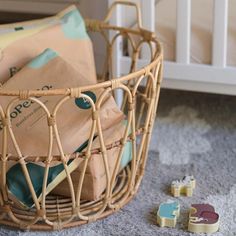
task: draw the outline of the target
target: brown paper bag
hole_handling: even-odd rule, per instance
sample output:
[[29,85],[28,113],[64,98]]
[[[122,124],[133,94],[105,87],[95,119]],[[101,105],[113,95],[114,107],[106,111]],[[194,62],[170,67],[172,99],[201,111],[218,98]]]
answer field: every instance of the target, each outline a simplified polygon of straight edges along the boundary
[[[48,49],[36,58],[3,85],[2,89],[17,89],[21,90],[28,89],[34,89],[47,90],[51,89],[77,87],[87,85],[91,82],[80,76],[74,68],[60,57],[52,49]],[[21,150],[24,155],[37,156],[46,155],[48,147],[48,127],[46,113],[40,105],[33,101],[24,101],[19,100],[12,105],[10,115],[15,136]],[[89,138],[92,122],[91,113],[90,104],[82,98],[76,99],[70,99],[62,105],[58,111],[56,119],[64,153],[73,153],[83,143]],[[123,114],[118,108],[113,98],[110,95],[103,104],[99,113],[103,130],[107,129],[118,122],[123,118]],[[38,98],[51,112],[62,97],[60,96],[45,96]],[[92,99],[95,103],[104,89],[97,89],[95,90],[86,92]],[[4,96],[0,98],[0,104],[5,108],[13,98]],[[17,155],[12,143],[8,144],[8,152]],[[52,149],[54,155],[59,155],[59,151],[55,141]],[[0,135],[2,129],[1,120],[0,122]],[[2,138],[0,136],[0,144]]]
[[[107,181],[104,163],[103,159],[102,154],[93,154],[90,158],[88,164],[85,174],[81,195],[81,199],[86,200],[97,200],[105,190],[107,185]],[[115,143],[120,141],[124,136],[125,131],[127,124],[127,122],[123,120],[123,121],[115,125],[108,129],[103,132],[104,143],[108,146]],[[107,150],[107,156],[110,174],[111,176],[114,171],[116,162],[118,158],[120,147],[118,146]],[[121,160],[119,164],[119,170],[121,170],[131,161],[132,157],[132,144],[130,140],[126,142]],[[70,196],[69,186],[67,180],[64,180],[54,189],[52,193],[59,195],[66,196]],[[76,193],[78,186],[81,175],[83,164],[78,166],[72,173],[71,175],[74,187]],[[93,143],[93,148],[95,149],[100,147],[99,140],[100,139],[96,138]]]
[[[83,86],[89,84],[89,80],[85,81],[72,66],[62,59],[57,53],[50,49],[47,49],[4,84],[2,89],[39,89],[46,90],[60,88],[65,88]],[[24,156],[46,156],[49,142],[47,116],[42,107],[36,101],[28,100],[18,100],[13,103],[10,111],[11,123],[14,135],[21,151]],[[71,98],[58,110],[56,121],[64,154],[69,154],[82,151],[89,137],[92,124],[91,109],[89,103],[81,98]],[[8,165],[7,183],[11,199],[24,207],[32,207],[34,203],[20,164],[16,164]],[[118,123],[124,118],[123,114],[117,107],[113,98],[109,95],[102,105],[99,113],[101,120],[102,129],[105,130]],[[26,167],[32,180],[39,202],[41,198],[42,188],[42,182],[45,170],[43,163],[27,163]],[[63,165],[59,162],[57,163],[53,162],[50,167],[51,179],[47,187],[47,193],[54,189],[66,176]],[[36,98],[47,107],[50,114],[55,106],[62,98],[61,96],[44,96]],[[85,92],[95,103],[104,90],[102,89],[98,89],[91,91]],[[81,159],[76,159],[67,163],[70,174],[81,163]],[[5,109],[14,98],[12,97],[0,96],[0,105]],[[16,155],[18,154],[15,149],[12,140],[8,133],[8,148],[7,152]],[[59,149],[54,138],[53,143],[53,155],[59,155]],[[0,120],[0,145],[2,145],[2,128],[3,130],[2,120]]]
[[88,79],[94,83],[96,83],[96,75],[93,51],[91,40],[90,40],[86,31],[84,22],[79,12],[75,6],[72,6],[67,9],[56,15],[56,16],[44,19],[13,24],[1,25],[0,26],[0,83],[4,83],[18,71],[27,63],[47,48],[51,48],[56,51],[75,68],[78,72],[85,80]]

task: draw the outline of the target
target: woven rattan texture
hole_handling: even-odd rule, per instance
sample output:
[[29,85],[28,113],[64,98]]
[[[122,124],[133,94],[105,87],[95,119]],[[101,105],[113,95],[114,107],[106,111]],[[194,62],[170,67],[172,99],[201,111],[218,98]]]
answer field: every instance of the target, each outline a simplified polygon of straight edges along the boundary
[[[14,97],[5,111],[0,105],[0,114],[3,125],[3,140],[0,153],[1,174],[0,179],[0,223],[6,225],[23,229],[40,230],[56,230],[83,224],[94,221],[109,215],[118,210],[132,199],[138,189],[143,176],[146,163],[149,144],[158,102],[162,77],[162,48],[153,34],[139,27],[135,30],[107,24],[114,5],[105,21],[86,20],[88,32],[93,32],[102,36],[107,46],[107,54],[102,75],[103,82],[91,86],[43,91],[7,91],[0,88],[0,95]],[[49,137],[45,137],[49,141],[48,156],[24,156],[17,142],[11,125],[10,112],[12,106],[19,100],[31,100],[39,104],[43,109],[48,120]],[[64,153],[57,126],[57,113],[66,100],[83,97],[90,101],[93,122],[91,127],[90,136],[86,152],[74,154],[70,153]],[[102,103],[108,93],[114,94],[118,88],[124,91],[122,108],[127,117],[127,126],[123,138],[110,146],[104,144],[99,112]],[[82,201],[80,197],[87,166],[92,153],[101,153],[105,167],[107,184],[106,190],[98,201]],[[12,160],[19,162],[21,166],[34,202],[34,207],[28,211],[19,207],[9,199],[6,182],[6,173],[8,162]],[[46,192],[46,188],[50,163],[55,160],[60,161],[64,166],[70,190],[71,197],[52,196]],[[115,42],[120,37],[131,44],[132,50],[130,73],[120,78],[113,78],[112,57]],[[42,189],[42,199],[38,200],[31,181],[26,165],[28,161],[33,162],[43,161],[45,165],[45,171]],[[67,160],[81,157],[83,168],[78,186],[75,190],[68,169]],[[118,171],[125,144],[129,141],[132,142],[132,161],[122,172]],[[114,172],[110,174],[107,158],[107,150],[118,146],[121,147]],[[137,64],[143,43],[147,44],[150,49],[150,63],[139,70]],[[38,97],[43,96],[57,96],[61,94],[61,99],[51,113]],[[84,91],[92,91],[97,88],[103,88],[104,91],[95,104],[87,95],[83,94]],[[17,152],[17,156],[12,156],[8,151],[8,139],[11,139]],[[96,133],[100,141],[100,149],[93,149],[92,141]],[[55,140],[60,152],[60,156],[52,156],[52,144]],[[111,39],[109,32],[115,32]]]

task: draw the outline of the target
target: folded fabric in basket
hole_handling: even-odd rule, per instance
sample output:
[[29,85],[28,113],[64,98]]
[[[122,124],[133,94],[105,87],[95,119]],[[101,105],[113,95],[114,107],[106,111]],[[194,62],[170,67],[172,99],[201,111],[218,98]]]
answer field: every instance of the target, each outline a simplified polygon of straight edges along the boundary
[[[11,125],[15,139],[23,156],[47,156],[49,145],[49,130],[47,116],[42,105],[43,103],[51,114],[55,107],[64,96],[57,96],[47,96],[37,97],[41,104],[34,100],[15,100],[12,104],[9,115],[11,119]],[[64,60],[53,50],[47,49],[22,69],[3,85],[2,89],[20,89],[18,90],[32,89],[47,90],[59,88],[67,88],[88,85],[93,82],[83,79],[73,67]],[[70,154],[76,151],[80,151],[84,148],[89,137],[92,126],[92,118],[91,105],[87,100],[80,98],[69,98],[66,102],[59,107],[56,117],[56,123],[64,154]],[[18,175],[13,174],[17,171],[14,163],[8,166],[9,170],[7,175],[9,192],[13,200],[18,199],[23,206],[32,207],[32,196],[26,196],[29,198],[24,201],[25,193],[30,193],[24,189],[28,186],[25,178],[21,179],[20,183],[20,187],[15,184],[19,176],[24,177],[23,171],[18,167]],[[118,108],[112,96],[108,94],[101,106],[99,114],[101,121],[102,130],[105,130],[118,123],[123,119],[124,115]],[[66,177],[64,169],[54,168],[53,177],[48,183],[47,194]],[[35,165],[28,163],[27,168],[30,173],[36,172],[40,175],[35,180],[43,178],[44,164],[40,163]],[[95,103],[104,91],[103,89],[96,89],[94,90],[85,92]],[[7,152],[17,156],[19,155],[15,147],[9,132],[8,135],[8,148]],[[0,105],[5,109],[14,98],[5,96],[0,98]],[[69,172],[71,172],[80,164],[80,160],[75,159],[73,162],[68,162]],[[53,139],[52,155],[60,155],[60,153],[56,139]],[[0,143],[4,142],[2,136],[3,126],[1,117],[0,124]],[[40,187],[37,191],[37,198],[41,196]],[[51,167],[61,163],[57,163],[53,162]],[[21,201],[19,199],[21,194]],[[59,172],[61,177],[59,178]]]
[[77,8],[73,5],[55,16],[43,19],[12,24],[0,25],[0,83],[4,83],[18,71],[27,63],[47,48],[51,48],[56,51],[76,69],[84,79],[88,79],[94,83],[96,83],[96,74],[94,60],[93,49],[91,41],[87,34],[84,22]]
[[[81,200],[95,200],[99,199],[106,188],[107,184],[107,180],[106,175],[104,161],[101,153],[96,154],[92,154],[88,162],[83,183],[81,194]],[[108,148],[112,144],[113,144],[122,140],[124,136],[125,130],[128,122],[124,120],[119,123],[104,131],[103,136],[105,144]],[[116,162],[118,158],[121,147],[120,146],[116,146],[107,150],[107,157],[110,176],[112,176],[115,168]],[[128,138],[123,151],[120,163],[118,163],[119,171],[126,167],[128,163],[132,160],[132,143]],[[68,182],[66,179],[58,185],[52,192],[53,194],[71,197],[69,189]],[[75,192],[76,194],[79,183],[81,176],[83,164],[78,166],[71,174]],[[93,143],[93,149],[100,148],[99,138],[97,137]]]

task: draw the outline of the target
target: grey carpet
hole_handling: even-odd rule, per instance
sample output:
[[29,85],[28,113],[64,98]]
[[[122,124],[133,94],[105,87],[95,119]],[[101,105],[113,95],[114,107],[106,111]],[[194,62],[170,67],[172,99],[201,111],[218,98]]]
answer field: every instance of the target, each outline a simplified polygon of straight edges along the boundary
[[[210,203],[215,206],[216,210],[220,215],[220,230],[213,235],[220,236],[236,236],[236,97],[163,90],[158,111],[158,118],[155,124],[153,136],[145,176],[137,196],[134,200],[117,213],[103,220],[87,225],[60,232],[44,233],[38,233],[14,231],[1,227],[0,235],[64,235],[93,236],[126,235],[133,236],[140,235],[181,236],[194,235],[186,231],[187,227],[188,209],[192,203]],[[156,214],[157,208],[160,203],[169,199],[173,199],[170,194],[170,184],[172,180],[178,179],[186,174],[190,174],[194,175],[197,181],[197,187],[192,198],[181,197],[177,199],[181,206],[181,216],[178,221],[176,228],[159,228],[156,224]]]

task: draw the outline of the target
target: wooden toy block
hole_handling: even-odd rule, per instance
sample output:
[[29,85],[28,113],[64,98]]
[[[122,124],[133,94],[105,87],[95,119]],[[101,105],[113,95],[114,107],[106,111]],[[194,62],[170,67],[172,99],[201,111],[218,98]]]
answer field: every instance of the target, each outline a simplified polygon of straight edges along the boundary
[[160,204],[157,214],[157,222],[160,227],[175,227],[177,219],[179,215],[180,209],[179,203],[169,200],[168,201]]
[[178,197],[183,194],[189,197],[191,197],[193,194],[193,190],[195,189],[196,185],[196,181],[194,177],[192,176],[184,176],[182,180],[176,180],[172,182],[171,187],[171,192],[174,197]]
[[192,204],[191,207],[189,216],[188,231],[196,233],[213,233],[219,230],[219,216],[215,211],[214,207],[212,205],[208,204]]

